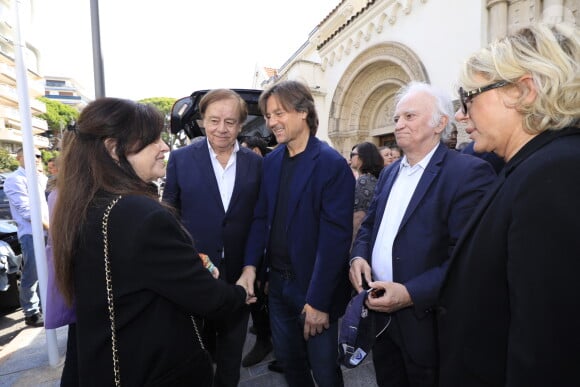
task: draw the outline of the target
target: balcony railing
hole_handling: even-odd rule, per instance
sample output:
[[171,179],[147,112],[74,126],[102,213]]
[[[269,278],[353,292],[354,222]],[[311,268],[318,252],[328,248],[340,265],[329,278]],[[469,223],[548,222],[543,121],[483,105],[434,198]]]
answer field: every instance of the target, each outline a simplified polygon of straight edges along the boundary
[[[0,141],[16,143],[22,144],[22,133],[20,130],[11,128],[0,128]],[[34,135],[33,140],[35,147],[41,148],[45,148],[50,146],[50,142],[48,138],[38,135]]]
[[18,97],[16,88],[3,84],[0,84],[0,97],[4,98],[11,101],[15,103],[18,103]]
[[5,79],[12,82],[16,82],[16,73],[14,67],[11,66],[5,63],[0,63],[0,76],[2,76],[2,79]]
[[48,125],[46,120],[38,118],[39,117],[32,117],[31,123],[34,129],[45,131],[48,130]]
[[[0,97],[1,97],[10,101],[17,104],[19,102],[16,88],[4,84],[0,84]],[[30,106],[34,114],[39,114],[46,113],[46,104],[36,99],[30,98]]]
[[[10,121],[14,125],[21,127],[21,120],[20,113],[17,109],[8,107],[0,107],[0,118],[5,118],[3,119]],[[31,119],[31,123],[34,131],[37,132],[43,132],[49,129],[46,120],[33,116]]]
[[33,110],[33,114],[39,114],[46,113],[46,104],[36,99],[31,99],[30,102],[31,109]]

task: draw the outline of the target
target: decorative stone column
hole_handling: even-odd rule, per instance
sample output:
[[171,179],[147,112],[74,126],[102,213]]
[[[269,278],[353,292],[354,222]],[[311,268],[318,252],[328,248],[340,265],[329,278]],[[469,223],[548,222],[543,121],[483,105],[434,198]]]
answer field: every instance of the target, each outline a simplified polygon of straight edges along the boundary
[[564,13],[564,0],[543,0],[542,15],[542,21],[556,24],[563,21]]
[[498,38],[503,37],[507,35],[508,28],[507,24],[508,20],[508,0],[487,0],[488,17],[488,38],[490,42]]

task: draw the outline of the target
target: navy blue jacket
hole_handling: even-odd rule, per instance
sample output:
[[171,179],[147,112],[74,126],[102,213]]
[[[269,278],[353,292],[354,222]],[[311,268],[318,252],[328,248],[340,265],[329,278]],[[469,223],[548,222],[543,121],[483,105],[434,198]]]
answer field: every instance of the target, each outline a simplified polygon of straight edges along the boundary
[[[399,230],[393,242],[393,281],[405,285],[413,302],[413,306],[402,309],[394,313],[401,330],[406,351],[415,363],[428,367],[437,366],[437,357],[436,328],[434,314],[440,287],[447,269],[451,253],[471,214],[488,187],[494,180],[496,176],[490,164],[480,159],[448,149],[444,144],[440,143],[425,170],[415,190],[401,222]],[[367,259],[372,267],[372,252],[382,218],[390,215],[384,213],[388,197],[400,169],[399,160],[382,172],[370,207],[354,242],[351,256]]]
[[223,251],[228,283],[235,283],[241,274],[245,246],[260,186],[262,167],[262,158],[247,148],[241,147],[237,153],[235,182],[229,208],[224,209],[209,153],[208,144],[206,140],[172,151],[168,161],[166,181],[162,199],[172,205],[178,210],[182,221],[192,237],[196,248],[199,252],[207,254],[215,265],[219,265]]
[[[354,200],[355,178],[345,159],[335,150],[311,135],[306,148],[300,158],[290,185],[290,195],[286,228],[288,235],[289,254],[296,277],[306,296],[306,303],[318,310],[328,313],[331,320],[335,320],[343,314],[349,298],[350,288],[348,284],[348,265],[349,249],[352,237],[352,211]],[[286,146],[280,145],[264,159],[264,177],[248,243],[245,264],[258,266],[266,249],[266,261],[269,259],[268,243],[276,206],[280,181],[280,174]]]

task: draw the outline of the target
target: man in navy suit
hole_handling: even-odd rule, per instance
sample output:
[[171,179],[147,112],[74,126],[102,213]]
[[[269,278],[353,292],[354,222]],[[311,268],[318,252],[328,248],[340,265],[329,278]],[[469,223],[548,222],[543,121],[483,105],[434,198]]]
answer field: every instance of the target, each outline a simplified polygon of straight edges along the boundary
[[[163,200],[172,205],[179,211],[182,221],[193,238],[195,246],[199,252],[207,255],[218,270],[213,274],[219,274],[220,279],[232,284],[236,282],[241,273],[246,242],[260,186],[262,158],[250,150],[239,146],[237,139],[247,115],[247,108],[243,99],[236,93],[227,89],[217,89],[209,92],[201,99],[199,106],[207,138],[172,152],[169,158]],[[250,309],[245,308],[241,313],[220,321],[205,321],[204,335],[209,348],[214,347],[211,341],[215,341],[215,354],[216,370],[214,386],[237,386],[240,376],[239,372]]]
[[405,156],[382,172],[370,208],[353,244],[350,274],[351,284],[360,292],[365,280],[371,288],[385,289],[384,295],[375,298],[369,297],[368,305],[371,309],[391,314],[391,321],[386,331],[378,337],[373,348],[373,358],[378,386],[436,386],[438,365],[436,328],[434,312],[440,286],[449,262],[450,255],[461,232],[474,208],[496,175],[489,164],[477,158],[450,150],[442,141],[450,130],[454,113],[451,101],[447,96],[428,84],[412,82],[399,93],[394,116],[396,143],[403,149]]
[[293,81],[282,81],[263,92],[259,101],[260,108],[280,145],[265,158],[263,180],[246,251],[245,265],[241,280],[246,282],[252,295],[256,269],[264,255],[269,270],[269,306],[273,344],[276,358],[282,363],[286,380],[291,387],[314,387],[313,375],[318,387],[338,387],[343,385],[342,373],[338,361],[338,317],[343,314],[349,297],[348,270],[349,249],[352,236],[352,211],[354,200],[354,177],[345,159],[336,151],[315,137],[318,125],[318,118],[310,90],[303,84]]

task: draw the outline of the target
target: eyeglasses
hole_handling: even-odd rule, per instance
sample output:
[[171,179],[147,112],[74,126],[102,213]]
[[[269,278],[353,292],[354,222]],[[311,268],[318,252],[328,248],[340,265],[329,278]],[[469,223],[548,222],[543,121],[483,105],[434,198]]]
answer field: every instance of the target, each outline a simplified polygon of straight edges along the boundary
[[462,113],[467,115],[467,103],[470,103],[474,97],[486,91],[505,86],[510,83],[506,81],[500,81],[495,83],[494,83],[487,86],[481,87],[471,91],[466,92],[461,86],[459,89],[459,94],[462,106]]
[[356,152],[351,152],[350,154],[350,158],[354,157],[352,156],[356,156],[359,154]]

